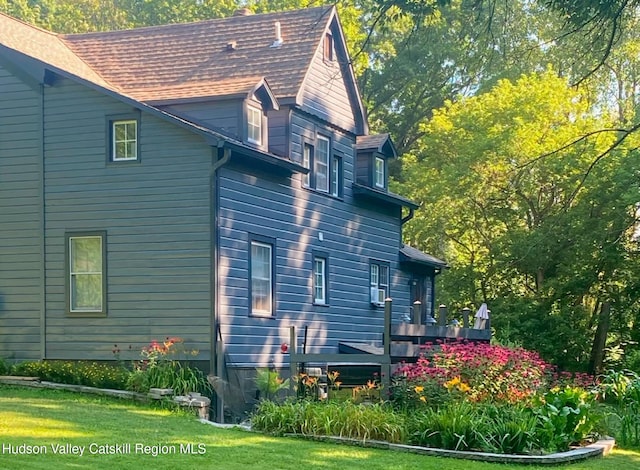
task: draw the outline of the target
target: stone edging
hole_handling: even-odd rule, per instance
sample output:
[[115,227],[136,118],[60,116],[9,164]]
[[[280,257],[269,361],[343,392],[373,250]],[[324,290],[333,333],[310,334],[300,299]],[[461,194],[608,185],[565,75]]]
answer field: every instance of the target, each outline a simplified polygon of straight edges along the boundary
[[37,388],[42,388],[63,390],[101,395],[135,400],[140,401],[147,401],[150,399],[148,395],[134,392],[112,389],[105,389],[79,385],[62,384],[51,382],[41,381],[36,377],[2,376],[0,376],[0,384],[15,385]]
[[465,451],[459,451],[389,443],[385,441],[367,440],[368,441],[332,436],[313,436],[297,434],[285,434],[289,437],[299,437],[314,440],[366,447],[385,449],[434,456],[491,462],[548,465],[554,465],[573,462],[593,457],[608,455],[615,445],[614,439],[604,439],[589,445],[564,452],[542,455],[529,455],[505,454]]
[[[369,440],[363,440],[332,436],[322,436],[295,434],[285,434],[286,437],[291,437],[356,446],[392,450],[434,456],[473,460],[490,462],[547,465],[554,465],[579,461],[594,457],[608,456],[616,442],[612,439],[603,439],[589,445],[558,453],[542,455],[528,455],[506,454],[464,451],[458,451],[390,443],[385,441]],[[245,423],[237,424],[222,424],[200,419],[201,423],[224,429],[236,429],[253,432],[251,426]]]

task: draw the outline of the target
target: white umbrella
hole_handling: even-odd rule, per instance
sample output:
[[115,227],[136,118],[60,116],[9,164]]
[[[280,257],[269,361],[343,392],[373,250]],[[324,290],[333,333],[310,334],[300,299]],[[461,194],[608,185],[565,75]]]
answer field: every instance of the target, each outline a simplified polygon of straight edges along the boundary
[[485,329],[486,322],[489,318],[489,314],[488,307],[486,303],[482,303],[475,316],[476,320],[475,319],[474,329]]

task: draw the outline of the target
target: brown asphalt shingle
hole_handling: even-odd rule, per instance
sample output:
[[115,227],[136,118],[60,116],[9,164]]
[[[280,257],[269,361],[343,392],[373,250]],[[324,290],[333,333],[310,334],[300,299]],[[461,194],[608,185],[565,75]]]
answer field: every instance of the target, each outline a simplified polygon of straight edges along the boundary
[[[295,97],[300,89],[306,72],[323,35],[332,10],[330,6],[309,9],[250,16],[240,16],[190,23],[149,27],[120,31],[59,36],[63,43],[111,85],[125,94],[141,101],[160,98],[161,89],[165,88],[182,97],[195,97],[206,92],[208,86],[221,81],[231,82],[249,77],[265,77],[277,98]],[[270,47],[275,41],[275,21],[280,21],[283,43],[280,47]],[[226,45],[235,41],[235,49],[229,50]]]

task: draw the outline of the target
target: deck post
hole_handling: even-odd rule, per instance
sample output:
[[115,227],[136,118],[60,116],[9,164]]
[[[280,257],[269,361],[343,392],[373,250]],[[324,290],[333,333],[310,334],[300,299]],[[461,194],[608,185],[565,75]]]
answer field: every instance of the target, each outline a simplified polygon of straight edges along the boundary
[[469,322],[470,312],[470,308],[466,307],[462,309],[463,324],[463,328],[469,328]]
[[411,323],[417,325],[421,325],[422,323],[422,303],[418,300],[416,300],[413,304],[412,310],[412,314]]
[[447,307],[443,304],[439,306],[438,326],[446,326],[447,324]]
[[295,378],[297,374],[298,365],[294,358],[297,353],[297,343],[296,330],[295,326],[290,326],[290,343],[289,347],[290,361],[290,368],[289,391],[289,395],[293,397],[294,388],[294,384]]
[[[386,358],[390,358],[391,344],[391,329],[392,307],[392,298],[385,298],[384,317],[383,353]],[[390,364],[388,360],[384,360],[381,365],[381,382],[383,389],[389,391],[390,383]]]

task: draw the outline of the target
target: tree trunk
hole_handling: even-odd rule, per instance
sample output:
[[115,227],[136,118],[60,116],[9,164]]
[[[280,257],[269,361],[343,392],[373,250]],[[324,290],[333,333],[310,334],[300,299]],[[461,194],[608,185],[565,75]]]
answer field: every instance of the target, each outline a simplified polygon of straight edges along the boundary
[[601,373],[603,368],[604,352],[605,349],[607,336],[610,324],[610,301],[606,301],[602,303],[599,316],[589,362],[589,372],[592,374],[596,374]]

